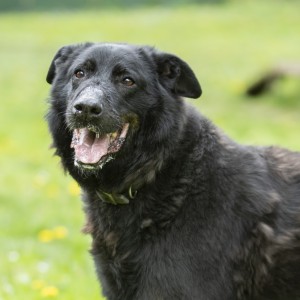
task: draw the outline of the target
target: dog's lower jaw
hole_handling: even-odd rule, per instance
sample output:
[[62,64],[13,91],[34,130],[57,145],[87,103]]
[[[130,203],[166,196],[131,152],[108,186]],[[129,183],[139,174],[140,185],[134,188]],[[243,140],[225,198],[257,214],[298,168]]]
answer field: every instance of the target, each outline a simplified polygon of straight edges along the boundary
[[86,164],[82,163],[74,158],[74,163],[75,167],[80,169],[84,171],[93,171],[102,170],[103,167],[109,162],[114,159],[114,157],[110,155],[109,155],[104,158],[106,159],[101,160],[96,164]]

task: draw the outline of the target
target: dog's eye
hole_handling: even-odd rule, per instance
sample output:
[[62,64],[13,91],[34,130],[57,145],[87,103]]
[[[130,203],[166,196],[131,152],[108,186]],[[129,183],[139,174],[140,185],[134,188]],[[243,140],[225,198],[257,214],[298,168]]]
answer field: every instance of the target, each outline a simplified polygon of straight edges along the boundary
[[81,70],[76,70],[74,73],[75,77],[79,79],[84,77],[85,76],[85,72]]
[[134,85],[135,83],[133,79],[129,77],[126,77],[122,79],[122,83],[127,86],[129,87]]

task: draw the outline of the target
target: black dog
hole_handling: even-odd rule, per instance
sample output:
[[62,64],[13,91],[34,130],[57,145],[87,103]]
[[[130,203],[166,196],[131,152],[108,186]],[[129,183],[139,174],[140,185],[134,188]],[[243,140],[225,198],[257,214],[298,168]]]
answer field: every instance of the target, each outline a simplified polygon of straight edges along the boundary
[[238,145],[225,136],[211,123],[183,101],[181,97],[198,98],[201,93],[201,88],[193,72],[188,65],[176,56],[159,52],[149,47],[132,46],[123,44],[88,44],[67,46],[58,51],[50,67],[47,80],[52,86],[49,112],[47,116],[55,147],[64,167],[81,186],[84,194],[84,203],[88,221],[85,230],[93,236],[92,253],[104,293],[109,300],[194,300],[275,299],[285,300],[300,299],[300,154],[277,148],[257,148]]

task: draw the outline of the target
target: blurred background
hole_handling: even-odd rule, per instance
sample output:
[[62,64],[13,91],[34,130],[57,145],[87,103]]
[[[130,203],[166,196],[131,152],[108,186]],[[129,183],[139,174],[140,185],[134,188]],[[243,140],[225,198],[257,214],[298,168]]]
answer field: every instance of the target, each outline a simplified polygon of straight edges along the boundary
[[[86,299],[101,299],[92,261],[88,251],[91,238],[80,233],[84,222],[79,188],[62,170],[58,159],[49,147],[51,143],[44,117],[47,110],[47,99],[50,86],[46,84],[45,77],[54,54],[63,45],[88,41],[112,41],[151,45],[181,57],[193,68],[203,88],[203,96],[197,100],[187,100],[226,132],[230,136],[241,143],[260,145],[280,145],[300,152],[300,79],[298,69],[300,58],[300,0],[221,0],[217,1],[185,0],[126,0],[0,0],[0,94],[2,106],[0,112],[0,299],[29,300],[49,298],[67,300]],[[257,97],[248,97],[245,92],[251,85],[264,76],[278,71],[278,66],[288,66],[279,69],[283,72],[266,92]]]

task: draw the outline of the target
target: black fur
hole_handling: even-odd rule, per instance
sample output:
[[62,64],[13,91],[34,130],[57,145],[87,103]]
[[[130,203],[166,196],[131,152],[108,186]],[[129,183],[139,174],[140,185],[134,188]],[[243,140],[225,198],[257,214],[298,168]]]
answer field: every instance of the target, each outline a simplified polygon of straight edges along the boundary
[[[241,146],[230,140],[205,118],[182,100],[181,96],[196,98],[200,96],[201,90],[195,75],[186,63],[172,55],[159,52],[151,48],[118,44],[89,44],[63,47],[54,58],[46,80],[52,84],[50,107],[47,117],[54,145],[64,167],[79,182],[84,194],[83,199],[88,222],[84,230],[92,235],[93,242],[91,251],[105,296],[110,300],[185,300],[284,299],[291,300],[300,298],[300,154],[274,147],[260,148]],[[109,132],[125,121],[130,123],[130,128],[124,144],[113,160],[105,164],[102,169],[87,170],[74,165],[74,151],[70,148],[73,128],[87,126],[90,121],[104,132]],[[92,120],[82,120],[73,115],[73,105],[82,89],[88,86],[102,91],[95,99],[104,107],[101,116]],[[129,204],[115,205],[105,202],[99,191],[111,195],[121,195],[129,200]],[[82,79],[76,79],[73,74],[79,68],[84,69],[86,76]],[[136,83],[132,86],[123,85],[124,76],[130,77]],[[130,188],[137,193],[133,200],[128,195]]]

